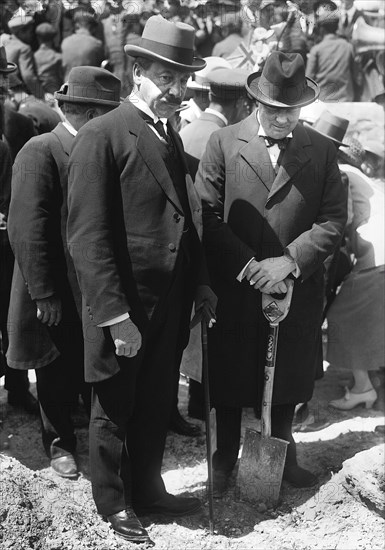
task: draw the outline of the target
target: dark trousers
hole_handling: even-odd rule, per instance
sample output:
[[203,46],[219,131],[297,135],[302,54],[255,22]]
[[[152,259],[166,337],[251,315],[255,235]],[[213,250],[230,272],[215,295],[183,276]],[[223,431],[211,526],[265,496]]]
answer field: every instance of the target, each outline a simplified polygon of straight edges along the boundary
[[179,348],[181,335],[189,321],[189,314],[186,297],[191,291],[186,283],[187,273],[182,253],[181,260],[177,262],[175,277],[170,290],[157,306],[143,339],[142,347],[137,357],[121,361],[121,370],[111,378],[93,385],[90,430],[90,468],[93,496],[99,513],[106,516],[119,512],[132,503],[149,504],[165,495],[165,488],[161,475],[161,467],[169,421],[175,398],[175,387],[179,371],[176,358],[180,352]]
[[[217,435],[217,449],[213,456],[213,465],[214,469],[230,473],[233,469],[237,461],[240,444],[241,432],[241,428],[242,408],[226,407],[215,407],[216,411]],[[292,435],[292,425],[294,414],[295,404],[286,404],[284,405],[273,405],[271,415],[272,436],[288,441],[286,460],[286,465],[297,465],[296,450],[296,445]]]
[[78,404],[79,395],[81,395],[86,411],[90,415],[90,404],[91,386],[84,382],[84,354],[82,328],[76,312],[69,318],[66,313],[58,327],[50,327],[50,335],[61,355],[50,364],[35,370],[37,393],[40,405],[43,444],[48,457],[55,458],[74,453],[76,446],[76,437],[71,416],[73,408]]

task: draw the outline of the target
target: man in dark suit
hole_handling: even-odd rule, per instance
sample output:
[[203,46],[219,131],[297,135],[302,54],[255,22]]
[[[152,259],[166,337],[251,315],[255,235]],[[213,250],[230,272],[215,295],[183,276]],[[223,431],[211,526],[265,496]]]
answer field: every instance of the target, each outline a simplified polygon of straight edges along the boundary
[[116,533],[130,541],[148,541],[148,535],[135,514],[158,513],[173,516],[190,514],[201,508],[198,498],[176,497],[167,493],[161,475],[161,467],[169,419],[174,402],[180,349],[187,344],[192,303],[199,283],[195,306],[214,305],[213,295],[202,270],[201,231],[201,205],[188,171],[181,140],[167,121],[179,108],[184,96],[189,74],[204,67],[205,61],[193,57],[194,30],[190,25],[169,22],[159,15],[148,19],[139,45],[126,44],[124,52],[136,58],[133,69],[134,90],[116,111],[90,123],[77,135],[70,160],[68,238],[84,301],[83,318],[86,352],[86,379],[93,384],[90,430],[90,466],[93,494],[98,512],[108,519]]
[[300,55],[272,51],[262,72],[248,76],[247,90],[259,103],[258,110],[240,123],[217,131],[211,136],[197,174],[196,187],[203,202],[204,241],[213,287],[218,296],[218,319],[216,329],[210,333],[209,356],[211,399],[216,409],[217,425],[217,450],[214,455],[214,480],[218,498],[224,494],[239,451],[242,407],[261,407],[268,324],[262,313],[260,293],[286,292],[286,277],[295,277],[291,312],[281,324],[272,407],[272,435],[289,442],[283,478],[299,488],[316,484],[316,476],[297,465],[296,449],[291,430],[295,404],[311,399],[316,371],[322,371],[321,328],[323,304],[323,262],[339,243],[346,219],[346,198],[337,164],[335,147],[328,139],[298,124],[301,107],[315,101],[319,92],[317,84],[305,77],[304,61]]
[[343,37],[350,41],[352,37],[354,26],[360,18],[364,20],[364,15],[362,11],[358,10],[354,4],[354,0],[341,0],[340,5],[340,13],[338,30],[338,34]]
[[71,418],[71,409],[81,393],[86,408],[90,406],[90,390],[84,383],[83,339],[81,321],[81,296],[72,262],[66,247],[67,195],[69,154],[76,134],[86,122],[111,110],[120,104],[120,81],[105,69],[92,67],[81,67],[71,70],[68,83],[56,96],[66,120],[58,124],[53,131],[31,139],[21,150],[15,159],[12,183],[12,195],[9,216],[9,234],[16,261],[12,284],[9,318],[9,346],[7,357],[10,367],[21,370],[36,368],[37,392],[40,404],[43,443],[52,468],[59,475],[66,478],[77,478],[78,471],[75,459],[76,439]]
[[100,66],[105,57],[103,42],[94,36],[98,24],[96,18],[92,14],[82,11],[80,11],[74,15],[75,33],[65,38],[61,45],[64,76],[64,80],[67,80],[70,70],[74,67],[83,65],[96,66]]

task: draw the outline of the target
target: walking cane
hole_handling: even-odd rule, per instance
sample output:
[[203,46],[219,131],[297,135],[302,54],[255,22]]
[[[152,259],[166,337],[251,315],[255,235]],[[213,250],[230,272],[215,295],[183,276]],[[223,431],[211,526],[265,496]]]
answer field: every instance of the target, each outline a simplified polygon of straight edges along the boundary
[[215,424],[215,409],[211,409],[209,383],[208,360],[208,340],[207,331],[208,327],[212,327],[215,322],[215,314],[206,310],[203,305],[195,314],[190,324],[191,329],[200,321],[201,325],[202,363],[202,381],[204,388],[204,403],[206,434],[206,450],[208,473],[208,481],[207,488],[209,508],[209,524],[210,534],[214,534],[213,476],[212,453],[212,436],[215,431],[212,424]]
[[210,404],[209,380],[208,367],[208,346],[207,325],[207,321],[202,315],[201,326],[202,358],[202,378],[204,386],[204,405],[205,413],[206,435],[206,447],[208,471],[208,484],[207,488],[209,508],[209,522],[210,534],[214,535],[214,515],[213,492],[213,476],[212,453],[212,443],[211,439],[212,433],[211,426],[213,415]]

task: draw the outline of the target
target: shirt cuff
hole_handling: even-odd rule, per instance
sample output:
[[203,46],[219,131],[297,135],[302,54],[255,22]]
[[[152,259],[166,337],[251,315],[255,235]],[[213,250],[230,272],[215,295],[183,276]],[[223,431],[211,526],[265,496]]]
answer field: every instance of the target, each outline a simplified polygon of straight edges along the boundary
[[97,326],[101,328],[114,325],[127,319],[131,317],[130,316],[129,313],[125,313],[108,321],[102,323],[98,325]]
[[251,258],[241,271],[236,278],[239,282],[243,282],[242,281],[245,275],[245,272],[250,263],[256,258],[253,258],[255,257]]

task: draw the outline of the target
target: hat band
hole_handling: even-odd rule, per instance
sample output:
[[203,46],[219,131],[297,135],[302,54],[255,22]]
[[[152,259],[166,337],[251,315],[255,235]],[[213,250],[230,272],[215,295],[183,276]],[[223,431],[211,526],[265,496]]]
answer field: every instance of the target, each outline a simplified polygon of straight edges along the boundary
[[275,101],[289,105],[296,105],[302,100],[307,89],[306,80],[299,84],[297,83],[290,83],[290,81],[283,81],[280,86],[275,84],[270,81],[262,74],[258,83],[258,88],[262,95],[263,95],[269,99]]
[[149,50],[149,53],[152,53],[157,56],[157,55],[168,59],[172,62],[174,62],[186,65],[192,65],[193,61],[193,50],[189,48],[184,48],[180,46],[168,45],[161,43],[142,37],[140,46],[145,49]]
[[348,124],[347,123],[345,129],[340,126],[337,126],[330,122],[320,121],[317,125],[312,128],[326,135],[330,138],[335,140],[342,141],[345,135]]
[[83,85],[75,83],[68,83],[67,93],[63,92],[70,98],[81,98],[85,100],[92,100],[97,101],[102,100],[115,101],[119,101],[119,96],[118,98],[116,92],[99,88],[93,84],[89,84]]

